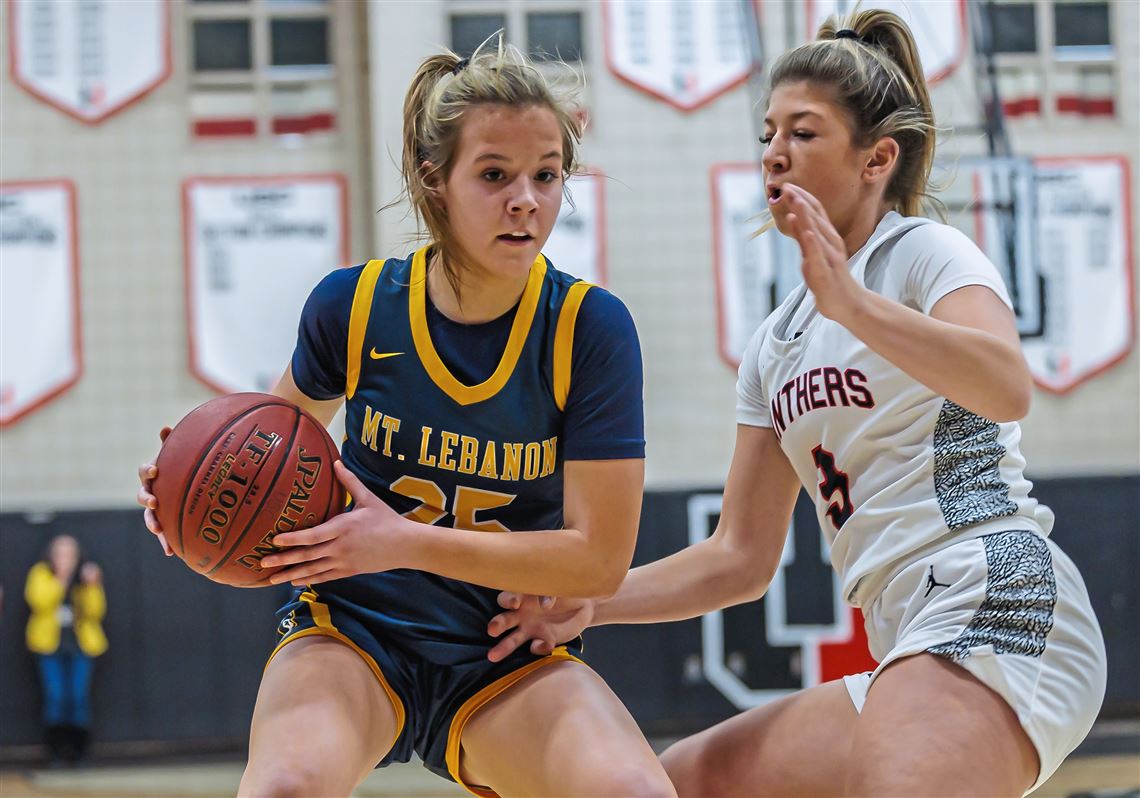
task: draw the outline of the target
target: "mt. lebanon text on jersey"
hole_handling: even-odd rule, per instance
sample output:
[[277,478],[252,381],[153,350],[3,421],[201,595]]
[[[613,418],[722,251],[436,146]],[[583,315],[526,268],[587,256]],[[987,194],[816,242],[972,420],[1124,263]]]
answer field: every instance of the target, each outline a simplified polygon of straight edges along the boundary
[[770,403],[773,424],[777,437],[781,437],[787,426],[806,413],[816,409],[842,406],[869,409],[875,406],[875,400],[867,386],[868,379],[860,370],[852,368],[842,369],[828,366],[813,368],[786,382],[775,394]]

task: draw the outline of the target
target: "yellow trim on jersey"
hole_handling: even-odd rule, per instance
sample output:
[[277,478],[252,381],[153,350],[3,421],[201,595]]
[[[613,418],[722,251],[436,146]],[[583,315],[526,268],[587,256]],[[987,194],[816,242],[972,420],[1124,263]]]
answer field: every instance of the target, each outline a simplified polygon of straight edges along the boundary
[[583,661],[569,652],[565,646],[557,646],[551,654],[513,671],[484,687],[462,704],[455,714],[450,725],[446,749],[445,760],[449,773],[458,784],[469,792],[482,798],[499,798],[497,793],[487,787],[467,784],[461,779],[460,770],[461,738],[465,725],[480,708],[531,673],[554,662],[573,661],[586,665]]
[[364,340],[368,325],[374,290],[384,265],[383,260],[369,260],[358,279],[351,310],[348,335],[346,381],[346,399],[352,399],[359,380]]
[[570,285],[559,314],[554,340],[553,385],[555,403],[559,410],[564,410],[570,386],[573,340],[577,315],[586,293],[593,285],[580,281]]
[[310,589],[301,594],[300,599],[309,604],[311,614],[316,625],[287,636],[279,642],[270,655],[265,666],[266,670],[280,650],[289,643],[308,636],[319,635],[330,637],[348,646],[360,656],[373,672],[390,701],[396,714],[396,732],[389,749],[398,741],[405,725],[406,713],[402,700],[389,684],[377,662],[353,641],[337,629],[331,621],[328,606],[318,601],[316,593]]
[[428,246],[417,251],[413,256],[409,297],[409,313],[412,335],[419,359],[435,384],[459,404],[465,406],[486,400],[501,390],[513,372],[527,337],[536,311],[547,266],[544,256],[538,255],[532,265],[504,352],[493,374],[480,385],[467,386],[459,382],[450,372],[440,358],[431,340],[426,318],[426,254]]

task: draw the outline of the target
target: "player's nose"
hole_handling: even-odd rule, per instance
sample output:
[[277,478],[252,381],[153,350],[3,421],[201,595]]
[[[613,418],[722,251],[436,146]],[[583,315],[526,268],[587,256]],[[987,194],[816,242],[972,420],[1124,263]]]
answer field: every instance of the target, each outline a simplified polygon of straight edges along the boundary
[[778,173],[787,169],[788,163],[786,154],[783,150],[782,146],[778,143],[778,138],[774,138],[766,147],[761,160],[762,166],[767,173]]
[[536,188],[530,179],[523,177],[516,181],[512,186],[512,190],[509,196],[508,206],[511,213],[516,214],[524,213],[529,214],[538,209],[538,200]]

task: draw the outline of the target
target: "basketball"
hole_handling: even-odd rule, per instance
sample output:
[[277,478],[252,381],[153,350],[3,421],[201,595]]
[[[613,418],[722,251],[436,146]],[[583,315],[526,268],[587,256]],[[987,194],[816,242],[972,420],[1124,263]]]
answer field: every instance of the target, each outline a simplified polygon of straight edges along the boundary
[[158,502],[156,513],[171,548],[190,568],[217,582],[241,587],[261,579],[278,569],[261,568],[261,558],[277,550],[270,541],[275,534],[315,526],[344,510],[346,493],[331,468],[340,453],[320,421],[285,399],[262,393],[238,393],[213,399],[192,410],[169,434],[158,456],[152,491]]

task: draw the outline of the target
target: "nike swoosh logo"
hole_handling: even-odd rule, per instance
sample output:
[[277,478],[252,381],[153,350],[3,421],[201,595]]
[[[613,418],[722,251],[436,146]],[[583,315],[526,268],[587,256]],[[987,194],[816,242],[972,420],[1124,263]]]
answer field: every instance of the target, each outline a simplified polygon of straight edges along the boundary
[[403,352],[392,352],[380,353],[373,347],[369,353],[371,358],[377,360],[396,356],[403,355]]

